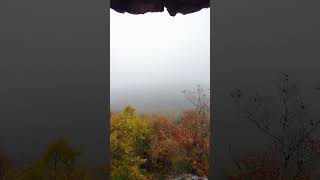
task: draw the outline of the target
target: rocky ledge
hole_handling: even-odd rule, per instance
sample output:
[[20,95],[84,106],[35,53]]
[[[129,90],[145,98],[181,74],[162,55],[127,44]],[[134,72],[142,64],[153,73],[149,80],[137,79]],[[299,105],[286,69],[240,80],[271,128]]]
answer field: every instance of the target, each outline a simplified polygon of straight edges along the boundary
[[210,6],[210,0],[111,0],[110,5],[111,8],[116,11],[120,13],[125,13],[125,12],[133,14],[143,14],[149,12],[163,12],[165,7],[171,16],[175,16],[178,13],[184,14],[188,14],[196,12],[204,8],[209,8]]
[[184,175],[183,175],[179,177],[172,179],[173,180],[208,180],[208,179],[203,177],[199,177],[195,175],[190,174],[186,174]]

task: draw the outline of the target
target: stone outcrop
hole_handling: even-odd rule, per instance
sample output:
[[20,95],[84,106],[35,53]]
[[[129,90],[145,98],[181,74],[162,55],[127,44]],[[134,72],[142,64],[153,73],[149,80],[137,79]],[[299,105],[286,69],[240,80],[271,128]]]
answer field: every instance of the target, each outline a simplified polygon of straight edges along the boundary
[[175,16],[177,13],[186,14],[192,13],[200,10],[204,8],[209,8],[210,6],[210,0],[111,0],[110,5],[111,8],[116,11],[120,13],[125,13],[125,12],[133,14],[143,14],[149,12],[163,12],[165,7],[171,16]]
[[198,176],[190,174],[187,174],[183,175],[174,179],[171,180],[209,180],[206,178],[198,177]]

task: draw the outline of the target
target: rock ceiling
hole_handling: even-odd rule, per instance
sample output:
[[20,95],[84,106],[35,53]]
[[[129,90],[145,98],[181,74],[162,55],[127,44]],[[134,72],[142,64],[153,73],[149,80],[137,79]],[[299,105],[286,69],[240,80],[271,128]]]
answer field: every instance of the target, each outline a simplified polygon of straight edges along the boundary
[[178,13],[184,14],[188,14],[193,13],[200,10],[204,8],[209,8],[210,6],[210,0],[111,0],[110,5],[112,9],[120,13],[125,13],[125,12],[133,14],[143,14],[149,12],[163,12],[165,8],[166,8],[168,12],[171,16],[175,16]]

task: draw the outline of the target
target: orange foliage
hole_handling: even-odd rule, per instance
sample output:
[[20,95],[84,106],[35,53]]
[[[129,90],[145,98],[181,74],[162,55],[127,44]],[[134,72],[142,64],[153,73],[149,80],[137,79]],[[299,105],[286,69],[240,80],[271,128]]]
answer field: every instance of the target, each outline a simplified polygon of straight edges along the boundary
[[153,131],[150,146],[149,152],[150,168],[155,171],[161,171],[165,173],[172,171],[173,166],[175,166],[174,162],[178,163],[185,160],[186,152],[184,146],[186,146],[191,139],[188,136],[183,130],[183,129],[176,125],[171,121],[163,117],[161,117],[154,120],[153,125]]
[[153,120],[151,141],[149,147],[149,159],[147,166],[151,171],[159,173],[171,173],[175,170],[180,170],[179,173],[183,172],[192,173],[201,176],[207,176],[209,167],[209,146],[210,142],[209,135],[209,117],[195,111],[187,111],[182,118],[180,124],[177,124],[163,117],[159,117]]
[[182,118],[181,123],[182,128],[186,133],[188,137],[191,137],[191,141],[188,148],[188,153],[189,151],[188,157],[192,164],[192,170],[196,174],[200,176],[208,176],[209,164],[210,139],[209,133],[210,127],[209,116],[201,111],[202,110],[197,111],[193,110],[194,111],[187,111]]

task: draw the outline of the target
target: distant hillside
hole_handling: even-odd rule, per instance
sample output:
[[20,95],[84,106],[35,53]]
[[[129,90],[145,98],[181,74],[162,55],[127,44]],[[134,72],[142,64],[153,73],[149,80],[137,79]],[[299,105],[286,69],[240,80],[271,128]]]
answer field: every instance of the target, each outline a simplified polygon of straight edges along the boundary
[[[110,98],[112,111],[119,111],[127,105],[131,105],[135,107],[139,112],[158,113],[174,113],[182,111],[191,107],[191,105],[186,99],[182,91],[185,89],[190,90],[194,89],[197,85],[181,85],[177,86],[171,85],[172,86],[146,87],[131,87],[127,89],[111,89],[111,94]],[[200,85],[205,88],[209,88],[209,85]]]

